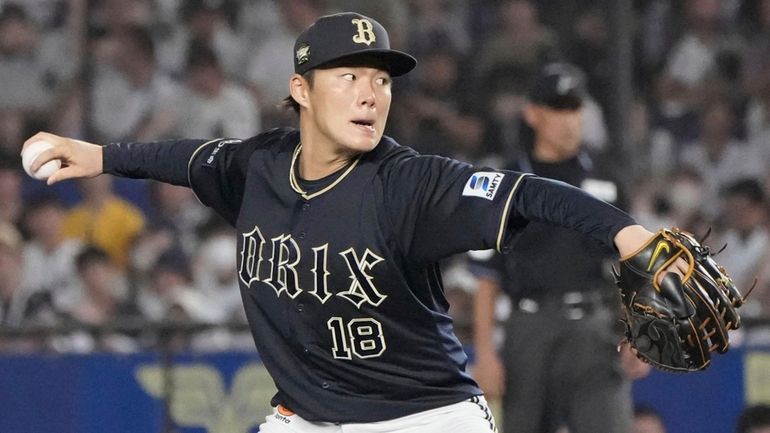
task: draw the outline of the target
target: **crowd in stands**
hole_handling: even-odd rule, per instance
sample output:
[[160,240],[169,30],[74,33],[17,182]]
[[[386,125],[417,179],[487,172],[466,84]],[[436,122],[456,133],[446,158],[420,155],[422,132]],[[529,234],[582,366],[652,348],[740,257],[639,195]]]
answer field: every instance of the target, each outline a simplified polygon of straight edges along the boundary
[[[527,132],[520,117],[531,79],[547,60],[567,60],[584,70],[591,97],[585,105],[585,146],[599,158],[629,169],[621,172],[629,211],[647,227],[680,226],[701,235],[712,229],[711,246],[728,245],[718,256],[743,291],[757,283],[744,315],[770,317],[770,90],[770,0],[636,0],[628,23],[632,40],[632,97],[626,134],[615,131],[615,39],[618,35],[614,0],[585,1],[517,0],[0,0],[0,328],[69,323],[96,325],[136,319],[154,322],[172,319],[213,324],[245,323],[237,281],[235,232],[199,203],[189,189],[147,181],[127,181],[106,176],[49,187],[24,175],[19,156],[22,141],[40,129],[97,142],[160,140],[170,138],[249,137],[269,127],[295,124],[295,114],[280,107],[292,69],[292,48],[297,34],[322,14],[352,9],[380,20],[391,32],[391,45],[416,55],[420,63],[412,75],[394,80],[394,101],[386,133],[421,152],[449,156],[477,164],[503,167],[527,148]],[[0,339],[0,348],[72,351],[109,350],[128,351],[153,343],[140,335],[95,335],[74,332],[44,340]],[[448,263],[445,281],[460,336],[467,336],[473,281],[458,259]],[[199,348],[254,347],[238,335],[210,330],[206,340],[186,342]]]

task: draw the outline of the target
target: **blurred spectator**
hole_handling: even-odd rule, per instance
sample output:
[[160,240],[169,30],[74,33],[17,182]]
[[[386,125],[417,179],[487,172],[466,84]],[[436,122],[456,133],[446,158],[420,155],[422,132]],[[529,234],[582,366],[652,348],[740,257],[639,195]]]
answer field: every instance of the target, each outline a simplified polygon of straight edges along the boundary
[[[139,292],[137,299],[137,305],[144,318],[151,321],[176,320],[199,320],[198,312],[201,308],[191,311],[186,311],[185,307],[192,305],[206,307],[205,302],[192,285],[192,274],[187,257],[180,251],[169,250],[158,259],[150,272],[149,284],[143,287]],[[186,299],[191,297],[199,298],[194,300]]]
[[770,406],[760,404],[746,407],[739,416],[736,427],[736,433],[770,433]]
[[20,149],[20,143],[23,143],[28,126],[27,117],[20,111],[11,109],[9,110],[0,110],[0,158],[6,158],[6,155],[17,155]]
[[153,0],[99,0],[101,1],[92,2],[94,7],[92,14],[93,26],[101,31],[125,31],[132,28],[149,26],[152,22],[155,10]]
[[179,116],[175,135],[203,138],[230,137],[251,137],[261,130],[259,111],[246,89],[228,79],[214,51],[202,41],[195,41],[190,48],[187,66],[187,85],[179,106]]
[[699,173],[704,182],[705,189],[703,198],[704,210],[709,216],[714,217],[718,211],[720,189],[729,183],[740,178],[754,176],[758,178],[764,173],[766,167],[754,148],[732,137],[732,129],[735,118],[732,106],[727,99],[715,99],[705,106],[702,118],[702,126],[698,140],[685,146],[681,153],[681,163],[691,166]]
[[[748,104],[746,120],[747,139],[752,146],[756,147],[759,153],[763,157],[765,164],[770,163],[770,79],[768,79],[764,86],[758,92],[754,93]],[[770,67],[766,72],[767,76],[770,77]]]
[[[105,251],[93,246],[85,246],[75,258],[78,279],[70,292],[76,294],[60,307],[68,317],[79,323],[95,326],[102,326],[120,322],[129,318],[136,318],[140,315],[134,304],[125,301],[126,290],[124,277],[111,262]],[[121,352],[129,352],[137,349],[137,343],[127,336],[110,333],[99,335],[76,332],[67,337],[57,338],[54,347],[61,351],[87,352],[95,350],[107,350]]]
[[687,166],[682,166],[661,178],[645,178],[638,182],[634,191],[631,210],[633,215],[641,224],[653,227],[686,227],[691,231],[699,232],[699,228],[707,225],[702,211],[704,196],[704,188],[703,180],[697,171]]
[[[718,260],[729,272],[737,287],[745,294],[754,281],[770,264],[770,233],[768,229],[768,204],[767,195],[762,186],[757,180],[752,178],[739,180],[726,186],[722,196],[722,214],[724,225],[719,231],[719,244],[728,246],[719,255]],[[748,301],[755,303],[759,299],[751,296]],[[758,294],[763,291],[759,289]]]
[[125,269],[127,264],[129,251],[132,243],[137,235],[143,228],[145,221],[141,211],[125,200],[117,196],[112,190],[112,176],[99,176],[94,178],[78,180],[78,184],[83,199],[82,203],[68,211],[63,224],[63,232],[66,237],[79,239],[85,243],[94,245],[104,250],[118,269]]
[[[444,45],[454,47],[460,55],[464,56],[470,53],[471,41],[468,25],[467,10],[470,6],[469,2],[459,1],[435,0],[408,0],[411,22],[409,26],[400,25],[395,28],[408,28],[409,33],[408,38],[409,51],[419,53],[428,51],[433,47]],[[394,28],[393,24],[389,25],[385,24],[385,28]],[[391,46],[397,47],[391,37]],[[377,16],[363,13],[368,16]]]
[[420,67],[416,71],[416,83],[403,96],[405,101],[399,109],[401,114],[398,118],[402,129],[400,133],[406,142],[421,153],[449,156],[467,161],[472,161],[482,156],[484,151],[482,144],[484,126],[480,119],[467,110],[463,100],[464,83],[460,72],[459,58],[457,52],[446,45],[437,45],[421,55]]
[[210,217],[210,210],[199,203],[195,198],[190,188],[159,182],[151,182],[150,187],[153,214],[149,215],[145,229],[138,237],[132,249],[132,265],[140,271],[147,271],[164,252],[172,248],[181,249],[184,254],[191,255],[197,247],[199,243],[197,232]]
[[236,255],[237,247],[237,240],[232,230],[228,227],[213,227],[203,238],[196,255],[193,259],[195,284],[208,299],[205,311],[200,311],[207,316],[198,319],[211,323],[223,323],[231,321],[245,322],[245,314],[242,307],[240,290],[238,284],[238,275],[236,267],[237,259]]
[[586,73],[588,92],[596,98],[601,107],[607,108],[611,106],[611,92],[614,72],[612,50],[610,22],[608,15],[610,11],[606,1],[595,2],[593,7],[580,11],[574,19],[569,33],[569,37],[561,40],[565,57]]
[[502,67],[506,68],[511,76],[516,76],[519,80],[530,81],[541,65],[546,61],[555,59],[558,53],[557,49],[558,43],[554,34],[539,22],[537,10],[531,1],[523,0],[507,0],[500,3],[498,11],[498,29],[482,46],[477,65],[478,75],[482,80],[492,72]]
[[212,48],[219,59],[223,69],[227,74],[236,75],[245,67],[246,58],[245,54],[246,50],[241,35],[239,35],[234,27],[234,20],[240,6],[240,2],[229,0],[187,0],[182,2],[180,11],[184,25],[181,29],[184,36],[180,40],[177,48],[183,53],[182,66],[191,54],[192,41],[201,41]]
[[112,32],[100,39],[101,53],[97,59],[100,63],[96,64],[91,93],[90,120],[94,135],[104,142],[149,139],[157,139],[170,136],[175,127],[180,87],[168,76],[161,72],[157,66],[154,43],[148,30],[140,27],[131,27],[123,30]]
[[517,77],[509,75],[505,69],[492,73],[485,81],[489,96],[482,98],[483,104],[480,108],[480,112],[484,114],[485,124],[484,150],[494,155],[500,162],[491,165],[502,165],[507,159],[515,158],[526,151],[525,147],[531,137],[531,132],[523,121],[522,111],[527,101],[527,91],[528,83],[517,82]]
[[21,162],[20,157],[11,157],[0,154],[0,205],[0,220],[14,224],[18,227],[22,213],[24,205],[21,188],[22,182]]
[[27,324],[52,323],[55,319],[56,315],[51,297],[49,292],[32,292],[24,286],[22,268],[23,260],[22,256],[23,246],[20,233],[9,223],[0,221],[0,327],[17,327]]
[[23,256],[24,286],[32,292],[38,292],[49,291],[55,297],[59,291],[71,285],[76,277],[74,258],[83,246],[79,240],[65,238],[61,227],[66,214],[65,206],[54,196],[46,195],[33,199],[27,206],[25,210],[24,226],[29,235],[29,240],[24,248]]
[[[730,94],[728,87],[735,84],[731,81],[737,79],[734,65],[742,48],[742,43],[735,33],[721,23],[721,0],[688,0],[685,2],[686,24],[684,33],[669,54],[667,66],[658,83],[658,99],[656,103],[664,119],[677,119],[697,110],[705,99],[712,97],[716,94]],[[680,131],[677,138],[688,138],[687,131]]]
[[636,34],[637,51],[635,52],[636,82],[642,93],[646,93],[652,78],[664,67],[666,56],[673,45],[677,36],[677,30],[681,27],[677,21],[680,17],[680,3],[667,0],[646,0],[636,2],[637,8],[635,12],[639,22]]
[[65,44],[69,41],[65,38],[49,38],[38,24],[32,21],[21,4],[9,2],[4,5],[0,14],[0,80],[3,84],[3,90],[0,94],[0,110],[12,109],[25,113],[44,113],[64,82],[71,78],[75,71],[77,64],[71,50]]
[[765,147],[770,147],[767,143],[770,138],[770,0],[759,0],[748,3],[756,6],[750,17],[756,20],[756,29],[750,38],[744,57],[742,79],[743,77],[743,89],[749,97],[749,103],[746,115],[747,138],[750,142],[763,143]]
[[289,87],[287,77],[293,73],[293,59],[287,53],[292,53],[296,37],[319,16],[323,14],[322,0],[286,0],[279,2],[280,20],[274,28],[269,33],[262,35],[254,41],[254,45],[249,54],[249,63],[246,69],[246,79],[253,88],[261,105],[262,121],[264,127],[278,126],[284,124],[287,118],[283,118],[283,110],[279,108],[282,99],[288,95]]
[[67,312],[77,321],[94,325],[105,324],[125,314],[135,312],[131,306],[122,302],[121,298],[125,296],[126,289],[121,273],[111,262],[106,252],[94,246],[86,246],[76,255],[77,282],[82,296],[76,304],[68,306]]
[[647,406],[637,406],[634,410],[634,419],[632,433],[666,433],[667,431],[664,420],[663,419],[659,412],[652,408]]

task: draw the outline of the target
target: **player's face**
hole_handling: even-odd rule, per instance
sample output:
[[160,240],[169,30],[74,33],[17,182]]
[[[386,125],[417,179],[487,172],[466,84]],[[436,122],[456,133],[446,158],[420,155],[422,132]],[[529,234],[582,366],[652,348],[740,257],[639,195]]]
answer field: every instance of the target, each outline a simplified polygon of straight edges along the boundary
[[311,131],[303,131],[303,141],[308,136],[319,142],[314,145],[326,145],[335,150],[353,153],[369,152],[379,143],[385,128],[391,102],[391,78],[387,71],[378,68],[366,66],[345,66],[328,69],[319,69],[314,72],[313,85],[308,91],[306,110],[303,116],[307,115],[309,121],[301,123]]

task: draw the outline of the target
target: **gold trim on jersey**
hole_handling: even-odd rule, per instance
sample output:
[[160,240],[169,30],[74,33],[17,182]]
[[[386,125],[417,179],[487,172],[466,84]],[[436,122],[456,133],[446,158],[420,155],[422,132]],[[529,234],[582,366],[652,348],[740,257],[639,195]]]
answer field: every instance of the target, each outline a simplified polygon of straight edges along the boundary
[[322,189],[311,194],[302,189],[296,175],[295,168],[297,163],[297,159],[300,153],[303,144],[299,143],[293,154],[290,167],[289,178],[290,184],[293,190],[302,196],[305,200],[309,200],[322,194],[330,190],[340,182],[356,167],[360,160],[362,155],[357,156],[346,170],[336,179],[329,185]]
[[191,169],[193,161],[201,150],[206,146],[217,141],[225,140],[223,138],[217,138],[206,142],[200,145],[193,153],[188,161],[187,174],[188,183],[193,194],[196,200],[203,205],[206,206],[198,196],[193,186],[191,178]]
[[515,182],[506,200],[498,233],[496,248],[498,252],[502,253],[502,245],[505,229],[507,225],[507,221],[512,200],[514,195],[518,189],[524,177],[532,175],[531,173],[522,173],[519,177]]

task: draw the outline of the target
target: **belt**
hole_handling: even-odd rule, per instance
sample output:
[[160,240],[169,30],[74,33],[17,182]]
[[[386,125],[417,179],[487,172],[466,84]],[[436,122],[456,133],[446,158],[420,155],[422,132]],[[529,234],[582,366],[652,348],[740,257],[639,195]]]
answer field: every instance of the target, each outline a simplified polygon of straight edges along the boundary
[[608,294],[598,291],[590,291],[586,292],[576,291],[572,291],[549,297],[545,297],[536,299],[525,297],[519,299],[514,305],[517,311],[533,314],[540,312],[560,312],[563,317],[569,320],[579,320],[584,318],[599,310],[606,308],[608,303]]

